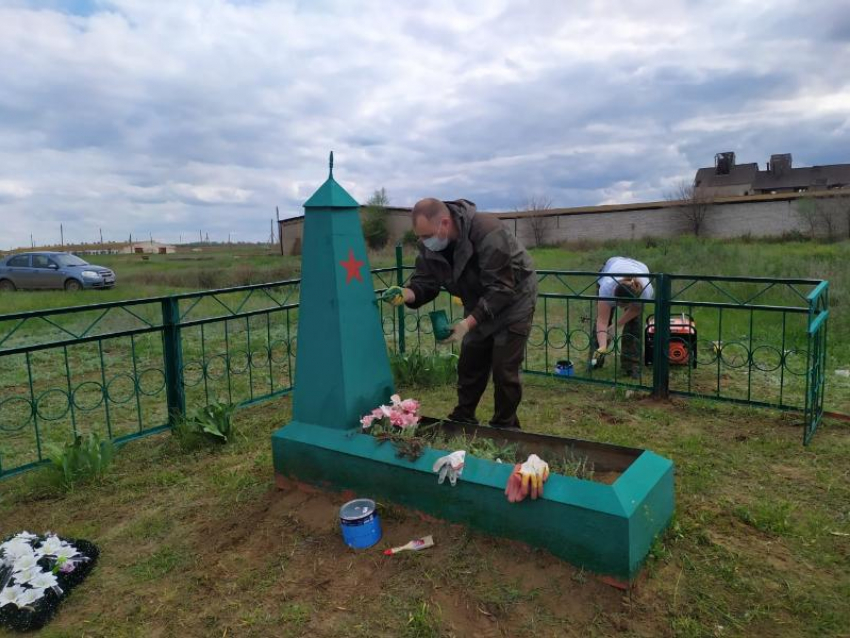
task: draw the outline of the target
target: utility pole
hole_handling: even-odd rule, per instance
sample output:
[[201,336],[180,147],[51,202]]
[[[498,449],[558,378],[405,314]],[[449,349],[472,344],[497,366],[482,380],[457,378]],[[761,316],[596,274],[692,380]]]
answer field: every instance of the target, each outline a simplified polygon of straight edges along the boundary
[[284,254],[283,247],[283,241],[281,229],[280,224],[279,209],[276,205],[276,215],[278,227],[278,236],[281,256],[285,255]]
[[202,232],[199,228],[199,243],[203,244],[203,239]]
[[64,249],[64,231],[63,226],[60,222],[60,239],[61,245]]
[[31,243],[31,247],[34,249],[35,246],[34,245],[33,235],[31,234],[30,233]]
[[99,229],[100,233],[100,243],[102,246],[103,242],[103,239],[102,228]]

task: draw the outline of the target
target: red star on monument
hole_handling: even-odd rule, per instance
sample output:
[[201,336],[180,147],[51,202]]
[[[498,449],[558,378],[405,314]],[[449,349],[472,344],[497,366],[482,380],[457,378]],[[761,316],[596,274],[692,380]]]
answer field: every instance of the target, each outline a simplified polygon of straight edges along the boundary
[[346,284],[350,283],[352,279],[356,279],[361,282],[363,281],[360,271],[365,262],[354,258],[353,249],[350,249],[348,261],[341,261],[340,264],[346,271]]

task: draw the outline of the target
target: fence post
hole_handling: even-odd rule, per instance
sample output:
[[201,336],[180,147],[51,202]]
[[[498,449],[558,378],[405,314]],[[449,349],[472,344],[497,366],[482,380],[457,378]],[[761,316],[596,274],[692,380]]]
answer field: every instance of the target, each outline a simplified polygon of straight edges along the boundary
[[163,348],[167,403],[169,424],[173,427],[177,419],[185,415],[186,408],[183,375],[182,343],[181,339],[179,305],[177,299],[170,296],[162,299],[163,339]]
[[668,275],[660,272],[656,281],[656,286],[654,306],[654,318],[655,332],[653,344],[653,394],[655,398],[665,399],[669,398],[669,353],[671,281]]
[[[404,323],[405,315],[405,307],[403,303],[397,310],[397,319],[398,327],[397,342],[399,354],[405,355],[405,327]],[[402,244],[400,241],[396,246],[395,250],[396,258],[396,273],[397,285],[403,287],[404,283],[403,260],[403,249]]]

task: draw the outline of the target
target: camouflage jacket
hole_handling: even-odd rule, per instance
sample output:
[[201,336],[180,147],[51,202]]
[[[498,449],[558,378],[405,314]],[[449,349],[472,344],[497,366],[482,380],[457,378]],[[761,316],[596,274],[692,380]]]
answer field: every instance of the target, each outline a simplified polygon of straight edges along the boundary
[[[537,277],[530,255],[498,217],[477,213],[475,205],[465,199],[446,203],[459,231],[458,239],[444,251],[436,252],[428,249],[420,243],[414,273],[408,285],[415,294],[415,302],[409,307],[417,308],[432,301],[443,288],[463,301],[464,316],[472,315],[479,325],[466,337],[471,341],[482,339],[506,329],[523,334],[529,333],[537,295]],[[444,255],[448,251],[453,251],[450,260]]]

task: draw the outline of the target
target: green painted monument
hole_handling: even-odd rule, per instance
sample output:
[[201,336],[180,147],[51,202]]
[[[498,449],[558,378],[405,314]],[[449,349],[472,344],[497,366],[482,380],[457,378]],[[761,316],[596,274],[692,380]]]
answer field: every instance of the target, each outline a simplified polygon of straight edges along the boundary
[[333,179],[333,153],[329,178],[305,204],[305,213],[293,420],[272,435],[273,461],[277,484],[282,490],[305,484],[337,491],[353,491],[359,497],[388,500],[437,517],[549,550],[555,555],[593,571],[627,581],[637,574],[656,536],[668,525],[674,510],[673,462],[649,451],[565,438],[495,430],[490,427],[445,423],[444,428],[516,443],[521,451],[541,455],[561,453],[568,447],[586,456],[606,482],[551,475],[541,499],[510,504],[503,493],[513,466],[469,456],[457,486],[438,485],[432,466],[447,451],[428,448],[415,462],[397,457],[395,448],[361,432],[359,418],[387,401],[395,391],[356,201]]

